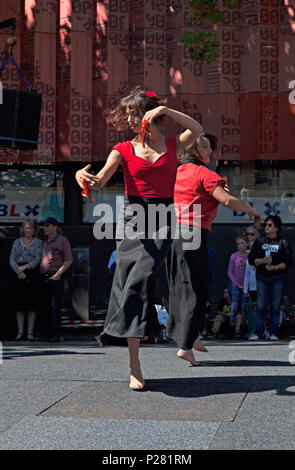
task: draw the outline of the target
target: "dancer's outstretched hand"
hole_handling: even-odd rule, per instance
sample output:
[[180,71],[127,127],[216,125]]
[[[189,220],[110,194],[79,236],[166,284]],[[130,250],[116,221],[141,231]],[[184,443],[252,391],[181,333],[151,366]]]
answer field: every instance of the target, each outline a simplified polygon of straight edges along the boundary
[[95,178],[93,174],[89,173],[91,166],[90,164],[89,164],[84,167],[76,172],[75,177],[78,184],[82,189],[84,188],[83,185],[83,179],[90,180],[91,180],[90,185],[93,186],[94,182],[94,178]]
[[250,220],[254,217],[254,225],[256,229],[259,229],[261,225],[262,221],[262,216],[255,208],[251,206],[251,208],[252,210],[248,212],[248,213]]

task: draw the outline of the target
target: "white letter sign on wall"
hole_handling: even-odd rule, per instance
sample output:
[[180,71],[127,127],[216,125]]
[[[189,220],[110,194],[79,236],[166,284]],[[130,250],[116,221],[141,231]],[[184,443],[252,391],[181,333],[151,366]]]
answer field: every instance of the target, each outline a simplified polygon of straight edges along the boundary
[[290,89],[294,88],[293,89],[289,94],[288,99],[290,104],[294,105],[295,103],[295,80],[293,80],[289,82],[289,89]]

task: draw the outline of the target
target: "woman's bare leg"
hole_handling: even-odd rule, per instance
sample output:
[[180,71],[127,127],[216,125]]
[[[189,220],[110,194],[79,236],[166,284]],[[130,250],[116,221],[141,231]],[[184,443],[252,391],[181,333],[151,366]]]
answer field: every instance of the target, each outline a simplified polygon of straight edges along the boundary
[[18,334],[16,338],[16,339],[20,339],[24,334],[24,329],[25,313],[22,311],[18,311],[17,313],[16,311],[16,315],[18,330]]
[[34,335],[34,329],[36,318],[36,312],[34,311],[29,311],[28,314],[28,337],[29,335],[32,339]]
[[128,344],[130,363],[130,388],[134,390],[142,390],[145,384],[142,375],[140,366],[139,355],[139,349],[140,339],[136,338],[127,338]]

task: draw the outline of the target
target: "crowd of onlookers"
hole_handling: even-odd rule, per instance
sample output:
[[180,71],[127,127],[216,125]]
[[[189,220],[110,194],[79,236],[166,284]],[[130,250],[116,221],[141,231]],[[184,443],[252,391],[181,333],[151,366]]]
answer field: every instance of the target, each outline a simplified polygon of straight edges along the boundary
[[253,226],[248,227],[245,232],[235,238],[237,250],[230,256],[228,271],[229,283],[224,289],[223,296],[218,305],[215,319],[209,335],[209,317],[207,313],[202,337],[218,338],[226,325],[228,332],[227,337],[234,337],[247,338],[252,341],[264,338],[277,342],[279,334],[279,329],[283,322],[285,309],[289,302],[284,290],[286,285],[288,269],[293,265],[293,258],[289,243],[281,235],[281,218],[276,215],[271,215],[266,218],[263,233],[259,235],[258,230]]
[[[14,274],[14,296],[13,300],[16,316],[18,333],[14,340],[19,341],[25,339],[32,341],[36,339],[42,340],[59,341],[61,337],[61,304],[64,288],[64,274],[72,263],[72,252],[70,244],[66,237],[58,232],[58,221],[52,217],[48,217],[42,224],[38,224],[34,219],[27,219],[22,225],[20,231],[20,237],[13,242],[9,262]],[[43,239],[40,238],[41,226],[43,230]]]
[[[281,220],[279,216],[271,215],[266,218],[261,235],[254,226],[250,226],[236,238],[236,250],[230,257],[228,269],[228,284],[224,287],[222,297],[218,303],[216,315],[213,315],[208,301],[202,337],[209,338],[227,337],[248,339],[254,341],[264,337],[273,341],[278,340],[280,327],[285,317],[285,310],[289,303],[285,291],[288,269],[293,265],[293,258],[289,243],[281,235]],[[13,243],[10,255],[10,264],[15,279],[14,300],[18,331],[17,335],[14,339],[18,341],[26,338],[32,341],[36,339],[42,340],[59,341],[61,334],[61,304],[64,288],[64,274],[72,264],[72,253],[70,244],[66,237],[59,233],[57,220],[50,216],[41,225],[29,218],[22,224],[19,237]],[[165,335],[164,327],[168,314],[164,307],[157,306],[164,317],[159,320]],[[109,269],[113,272],[114,252],[109,263]],[[43,237],[40,238],[40,226],[43,230]]]

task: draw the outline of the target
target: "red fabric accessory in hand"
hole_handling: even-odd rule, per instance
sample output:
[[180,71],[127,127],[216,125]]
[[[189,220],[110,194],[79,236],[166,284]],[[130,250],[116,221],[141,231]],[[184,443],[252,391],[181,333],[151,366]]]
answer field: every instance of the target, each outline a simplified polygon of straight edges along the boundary
[[83,186],[82,196],[86,198],[88,197],[88,193],[92,203],[93,201],[94,203],[94,199],[92,195],[92,189],[89,185],[90,180],[87,181],[86,178],[83,178],[82,182]]
[[145,140],[149,133],[153,139],[156,144],[157,142],[157,141],[152,132],[150,128],[149,124],[147,120],[143,120],[141,124],[141,129],[140,131],[142,139],[141,142],[144,148],[145,146]]
[[157,98],[157,95],[152,91],[148,91],[144,94],[146,95],[150,98]]

